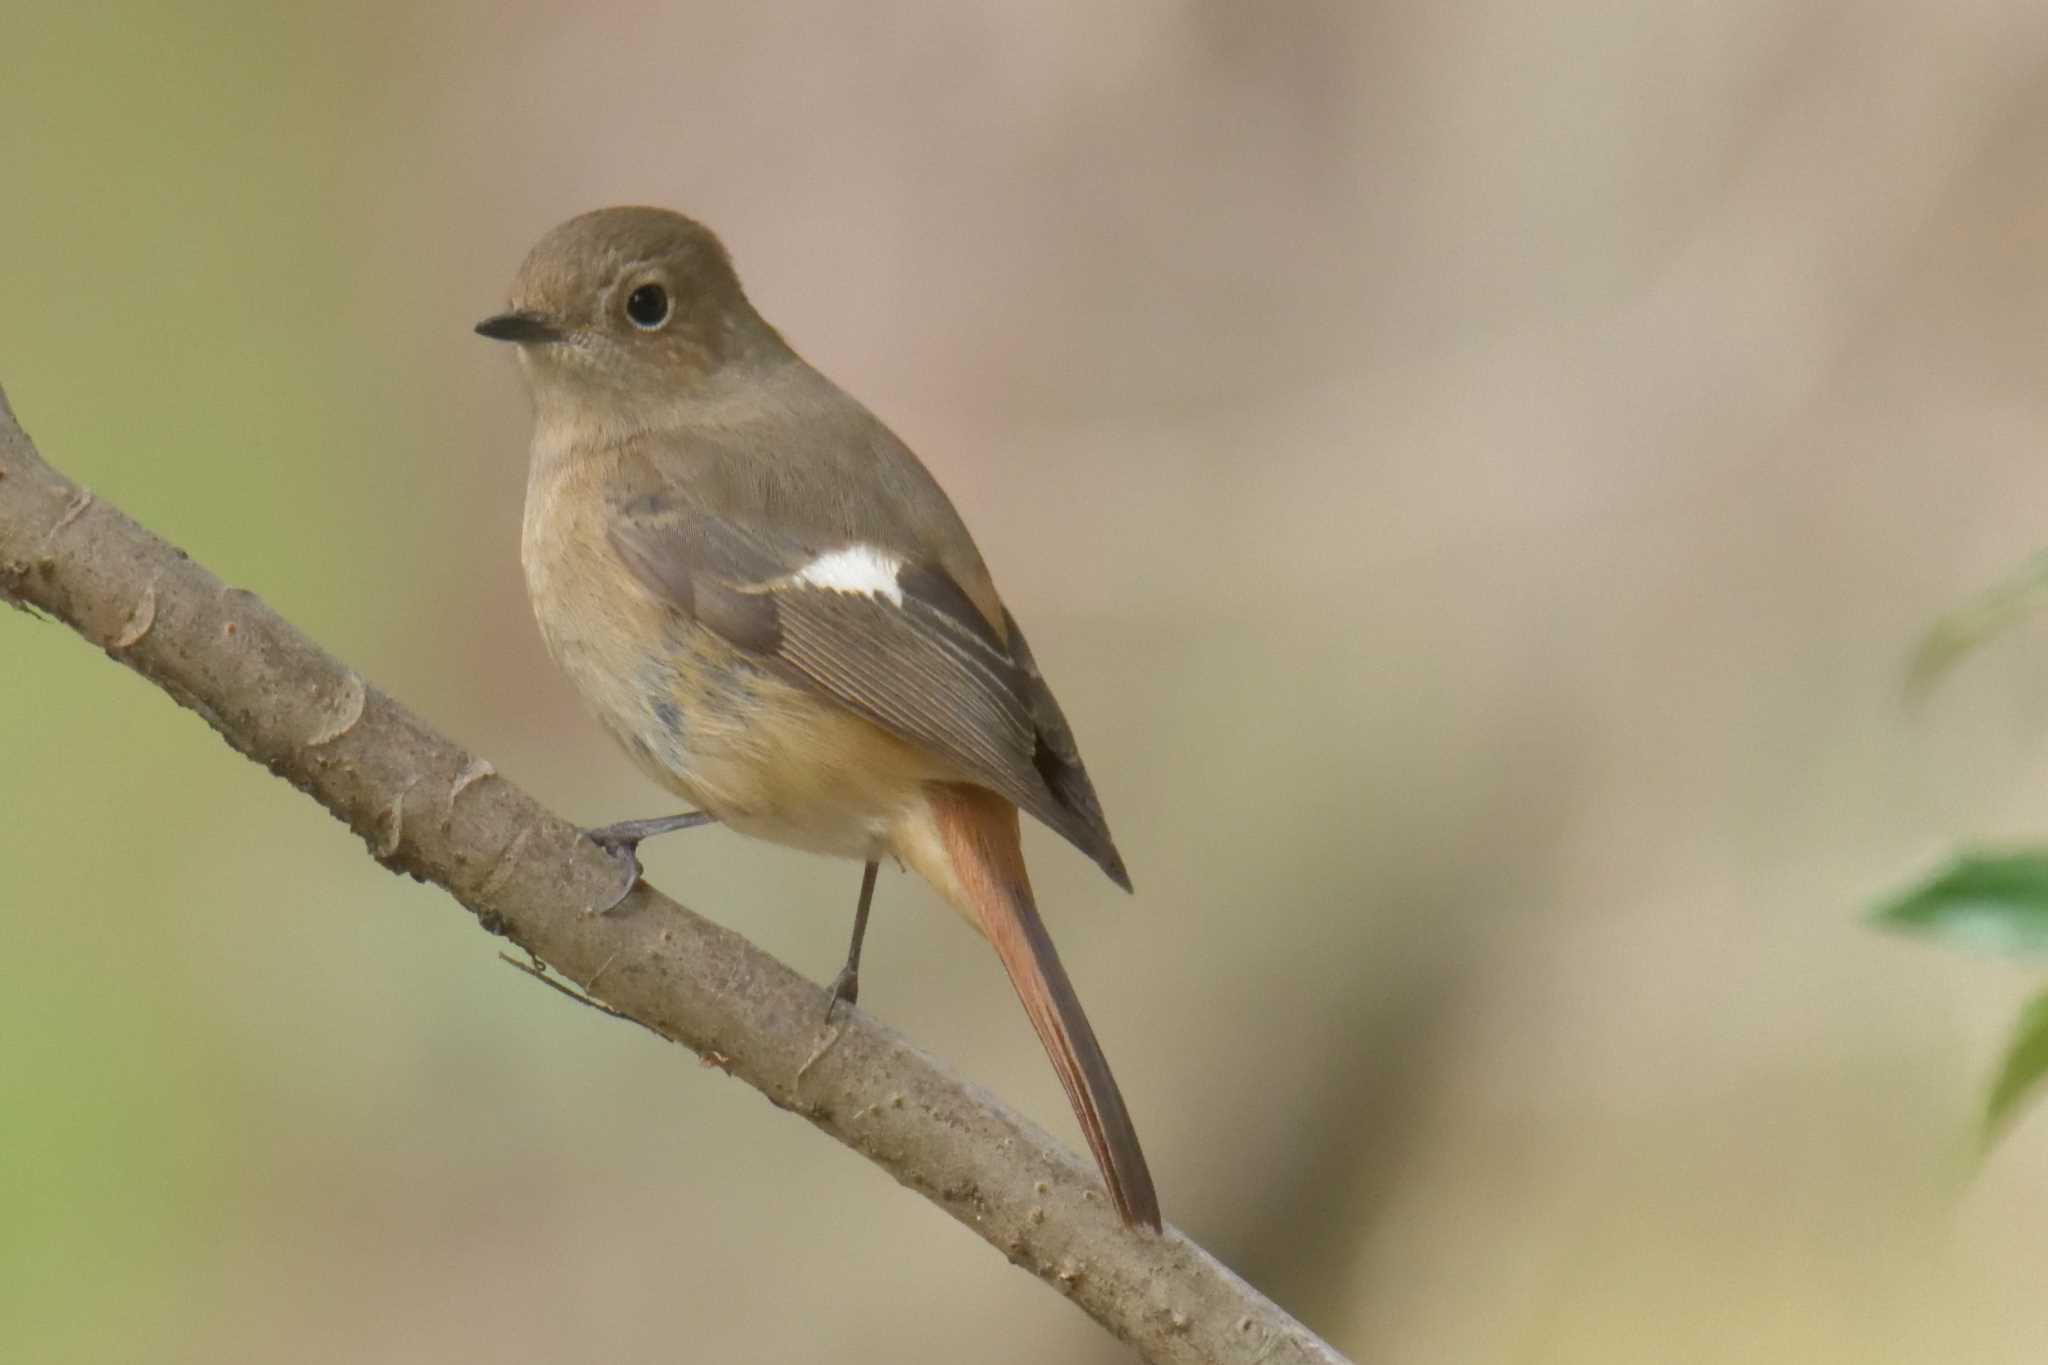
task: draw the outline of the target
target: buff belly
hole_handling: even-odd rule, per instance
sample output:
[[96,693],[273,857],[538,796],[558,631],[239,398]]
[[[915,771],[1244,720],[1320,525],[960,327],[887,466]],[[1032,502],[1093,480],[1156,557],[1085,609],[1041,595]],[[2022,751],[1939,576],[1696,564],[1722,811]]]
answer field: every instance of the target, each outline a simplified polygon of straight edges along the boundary
[[542,616],[542,632],[553,654],[595,716],[647,776],[740,833],[815,852],[866,860],[885,853],[920,784],[955,776],[900,740],[839,704],[765,670],[701,628],[667,620],[636,631],[615,619]]
[[[880,857],[923,782],[951,775],[882,729],[825,698],[727,654],[723,642],[669,673],[634,733],[620,735],[623,743],[649,774],[741,833],[816,852],[865,860]],[[655,733],[645,729],[648,712],[654,717]]]

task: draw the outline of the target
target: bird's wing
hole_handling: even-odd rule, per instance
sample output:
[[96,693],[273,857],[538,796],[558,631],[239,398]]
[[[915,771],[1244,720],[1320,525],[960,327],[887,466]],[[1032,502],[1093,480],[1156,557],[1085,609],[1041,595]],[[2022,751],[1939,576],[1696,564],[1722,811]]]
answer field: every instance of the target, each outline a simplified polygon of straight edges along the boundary
[[838,534],[771,527],[766,516],[715,512],[674,488],[638,494],[612,507],[608,530],[612,546],[643,585],[674,610],[740,649],[901,737],[932,751],[1068,838],[1127,890],[1130,884],[1068,726],[1009,614],[992,622],[947,570],[891,547]]

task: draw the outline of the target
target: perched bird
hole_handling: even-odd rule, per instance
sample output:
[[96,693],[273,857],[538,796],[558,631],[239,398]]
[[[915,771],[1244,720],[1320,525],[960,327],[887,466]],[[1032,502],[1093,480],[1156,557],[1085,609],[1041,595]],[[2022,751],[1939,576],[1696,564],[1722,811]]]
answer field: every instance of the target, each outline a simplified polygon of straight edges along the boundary
[[1057,1071],[1123,1221],[1156,1229],[1161,1219],[1151,1178],[1121,1094],[1035,905],[1020,847],[1019,810],[1034,815],[1096,861],[1118,886],[1131,887],[1070,729],[959,515],[926,468],[873,414],[798,356],[747,300],[722,242],[700,223],[666,210],[626,206],[579,215],[544,236],[518,271],[507,310],[476,325],[480,335],[517,344],[536,416],[521,551],[532,602],[546,645],[603,724],[647,774],[698,809],[588,832],[623,864],[621,900],[637,881],[641,838],[714,820],[747,834],[865,864],[848,959],[833,985],[832,1004],[856,1000],[860,954],[879,861],[888,854],[926,879],[992,943]]

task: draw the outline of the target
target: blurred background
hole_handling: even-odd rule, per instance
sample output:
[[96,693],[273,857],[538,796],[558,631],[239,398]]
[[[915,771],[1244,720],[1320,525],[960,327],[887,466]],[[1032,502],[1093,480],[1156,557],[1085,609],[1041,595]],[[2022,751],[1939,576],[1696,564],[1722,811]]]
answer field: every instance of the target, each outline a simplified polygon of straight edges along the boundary
[[[962,507],[1077,727],[1140,891],[1129,901],[1048,833],[1030,836],[1043,901],[1139,1120],[1169,1216],[1361,1362],[2029,1361],[2048,1339],[2048,1112],[2037,1111],[1973,1172],[1973,1119],[2027,973],[1873,933],[1858,916],[1963,840],[2048,831],[2048,642],[2024,632],[1985,651],[1917,715],[1900,701],[1904,653],[1928,621],[2047,541],[2048,10],[2034,0],[1627,4],[669,5],[9,5],[0,106],[0,380],[45,456],[285,615],[562,812],[592,824],[672,806],[611,749],[542,654],[516,559],[528,411],[511,356],[471,335],[539,234],[581,209],[634,200],[685,208],[723,233],[762,312],[924,454]],[[888,1178],[678,1050],[539,989],[442,894],[386,875],[343,828],[60,628],[6,612],[0,633],[0,1355],[18,1361],[1124,1360],[1085,1318]],[[1063,1097],[990,953],[920,887],[885,877],[862,1004],[1076,1143]],[[649,878],[823,980],[838,966],[857,873],[712,830],[649,845]]]

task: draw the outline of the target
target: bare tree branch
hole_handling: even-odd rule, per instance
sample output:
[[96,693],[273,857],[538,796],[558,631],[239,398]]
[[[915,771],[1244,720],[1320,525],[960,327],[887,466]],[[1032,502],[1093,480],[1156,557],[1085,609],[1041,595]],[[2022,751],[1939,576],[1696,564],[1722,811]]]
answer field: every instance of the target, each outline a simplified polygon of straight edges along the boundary
[[490,932],[503,935],[599,1005],[682,1044],[885,1169],[1062,1293],[1151,1362],[1340,1362],[1342,1357],[1173,1227],[1156,1236],[1124,1229],[1101,1192],[1094,1171],[1020,1115],[959,1079],[869,1016],[848,1008],[826,1029],[823,991],[733,933],[642,886],[611,916],[584,913],[613,885],[617,868],[563,820],[316,646],[250,593],[232,587],[42,462],[0,392],[0,598],[51,615],[203,717],[230,745],[312,797],[361,836],[378,863],[445,888]]

